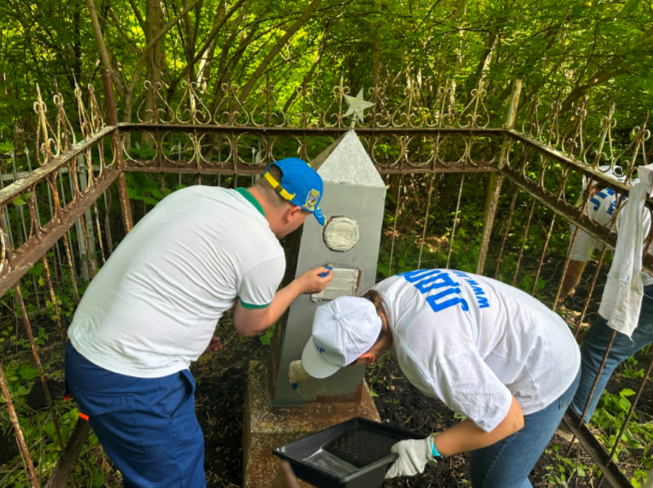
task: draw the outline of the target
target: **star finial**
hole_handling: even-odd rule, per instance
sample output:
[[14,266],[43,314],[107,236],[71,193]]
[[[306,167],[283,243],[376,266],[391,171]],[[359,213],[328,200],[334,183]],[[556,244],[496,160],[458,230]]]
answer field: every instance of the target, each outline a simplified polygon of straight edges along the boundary
[[353,126],[357,120],[362,120],[364,117],[364,110],[371,107],[376,104],[363,100],[363,88],[361,88],[356,97],[344,95],[346,101],[349,106],[348,111],[342,116],[346,117],[353,114],[352,121]]

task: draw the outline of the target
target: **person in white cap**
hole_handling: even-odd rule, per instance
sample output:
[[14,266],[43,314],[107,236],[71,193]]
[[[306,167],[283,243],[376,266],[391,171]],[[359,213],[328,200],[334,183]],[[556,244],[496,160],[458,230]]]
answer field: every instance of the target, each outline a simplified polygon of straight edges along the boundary
[[343,366],[371,363],[386,350],[391,349],[408,380],[427,396],[438,398],[454,411],[467,418],[441,433],[429,435],[426,439],[401,441],[391,449],[400,455],[386,474],[386,478],[415,475],[422,472],[428,463],[459,452],[470,451],[471,483],[474,488],[525,488],[531,486],[528,475],[554,433],[575,392],[579,375],[580,353],[569,328],[559,316],[527,293],[495,280],[465,272],[445,269],[411,271],[383,280],[361,297],[340,297],[318,308],[314,318],[312,334],[302,354],[302,366],[315,379],[330,376]]

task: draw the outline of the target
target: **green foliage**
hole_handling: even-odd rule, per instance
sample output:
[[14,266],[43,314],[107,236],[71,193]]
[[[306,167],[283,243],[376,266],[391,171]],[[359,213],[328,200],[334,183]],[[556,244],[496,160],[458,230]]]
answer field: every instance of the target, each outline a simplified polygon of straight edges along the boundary
[[[37,369],[28,363],[11,363],[5,367],[5,373],[9,388],[13,398],[28,395],[35,380],[39,375]],[[4,398],[0,397],[0,403],[4,403]]]
[[555,466],[549,465],[545,466],[547,473],[546,478],[548,482],[554,486],[559,486],[563,487],[572,486],[571,481],[574,477],[581,478],[590,478],[597,472],[595,467],[586,465],[576,459],[571,459],[560,454],[560,444],[554,444],[552,450],[548,449],[545,451],[545,455],[555,454],[556,463]]
[[390,252],[385,252],[381,253],[377,264],[377,275],[382,279],[401,273],[415,269],[416,264],[408,264],[411,263],[416,263],[419,252],[412,249],[408,246],[403,246],[398,255],[393,256],[393,261],[390,260]]
[[[53,470],[61,450],[55,426],[49,410],[32,411],[30,416],[25,415],[27,407],[19,398],[16,404],[21,420],[21,427],[33,460],[38,460],[38,469],[44,480]],[[84,486],[88,488],[99,488],[105,485],[105,477],[102,471],[105,456],[99,446],[96,435],[91,434],[81,450],[79,460],[69,481],[70,486]],[[59,432],[65,443],[79,416],[79,411],[75,408],[71,408],[58,402],[55,407],[58,415]],[[27,488],[31,486],[28,479],[26,470],[20,468],[22,463],[19,458],[16,463],[11,464],[9,472],[3,472],[1,480],[4,486],[10,486],[18,488]]]
[[[621,375],[631,379],[644,378],[644,368],[638,368],[639,362],[635,354],[622,363],[624,368]],[[648,347],[644,353],[648,353]]]
[[[541,116],[560,93],[564,102],[589,94],[601,109],[607,109],[610,100],[616,100],[616,119],[628,129],[641,121],[653,98],[653,59],[646,54],[651,47],[653,12],[648,4],[640,0],[606,3],[549,0],[513,3],[485,0],[460,7],[457,3],[416,0],[409,2],[344,2],[340,0],[322,0],[315,11],[306,10],[309,2],[303,0],[228,2],[205,0],[170,27],[150,52],[150,62],[138,64],[146,45],[186,4],[180,0],[171,0],[164,8],[145,11],[145,3],[117,0],[102,7],[102,32],[116,77],[117,101],[123,121],[150,120],[152,96],[146,93],[142,81],[162,82],[163,95],[172,107],[183,98],[183,81],[190,79],[205,96],[207,112],[213,112],[221,101],[223,84],[230,81],[253,98],[269,79],[279,106],[270,125],[283,119],[282,111],[296,123],[318,125],[312,105],[325,109],[331,101],[332,87],[342,82],[353,93],[373,85],[375,79],[389,79],[384,95],[401,101],[410,75],[412,87],[425,81],[455,80],[459,110],[469,101],[469,93],[484,78],[488,95],[486,108],[497,124],[502,121],[511,80],[523,78],[527,95],[539,94]],[[47,104],[59,90],[73,120],[77,113],[73,105],[75,82],[83,87],[93,84],[100,97],[98,67],[100,56],[87,8],[84,2],[35,0],[29,3],[8,0],[0,4],[2,60],[4,89],[0,104],[0,154],[25,147],[25,133],[35,135],[34,86],[37,82]],[[152,142],[133,138],[131,149],[133,158],[149,158],[155,153]],[[375,148],[377,159],[391,163],[397,160],[396,146],[381,140]],[[300,106],[295,89],[305,81],[312,89],[310,106]],[[161,102],[162,110],[156,114],[162,121],[189,116],[183,110],[175,113]],[[163,144],[174,160],[174,135],[170,135]],[[434,91],[419,94],[431,103],[438,94]],[[263,124],[259,108],[249,114]]]
[[[621,390],[618,394],[612,394],[606,391],[602,393],[599,405],[592,418],[592,424],[598,426],[601,430],[601,441],[608,446],[614,446],[620,431],[632,404],[629,398],[636,394],[634,390],[626,388]],[[631,419],[627,424],[622,437],[615,450],[614,459],[618,462],[623,449],[639,449],[643,450],[642,462],[649,467],[653,464],[653,456],[649,449],[653,442],[653,422],[641,422],[635,410]],[[634,476],[631,480],[634,486],[640,486],[646,476],[646,470],[639,469],[634,472]]]
[[[644,377],[645,373],[645,372],[644,368],[641,368],[637,369],[629,367],[625,367],[621,374],[623,377],[631,379],[640,379]],[[635,366],[637,364],[636,360],[635,362]]]
[[[40,380],[39,372],[34,363],[29,342],[24,337],[18,337],[11,325],[2,330],[1,340],[3,351],[13,350],[14,354],[3,362],[4,373],[21,428],[33,460],[37,461],[40,475],[44,480],[52,471],[62,449],[50,408],[35,410],[27,404],[26,397]],[[98,488],[104,485],[104,475],[101,471],[104,455],[98,444],[96,436],[92,434],[82,449],[80,460],[70,481],[71,486],[82,486],[75,483],[84,483],[86,487]],[[62,399],[54,397],[53,400],[59,426],[59,434],[65,443],[80,413],[72,403],[64,403]],[[13,461],[3,466],[3,470],[0,474],[0,485],[26,488],[30,485],[19,454]],[[42,364],[50,380],[61,380],[63,373],[59,355],[52,362],[48,361]],[[42,346],[49,337],[43,327],[39,327],[36,343]],[[0,431],[7,431],[12,428],[6,416],[0,416]],[[4,398],[0,395],[0,404],[4,403]]]
[[[620,391],[618,395],[611,394],[606,391],[603,394],[601,398],[601,405],[607,412],[618,416],[627,413],[631,406],[631,403],[628,398],[636,393],[631,389],[627,388]],[[609,427],[607,424],[605,427]]]
[[271,345],[270,344],[273,336],[276,329],[276,324],[274,324],[264,332],[259,338],[260,343],[265,346]]
[[161,184],[152,178],[148,178],[147,174],[139,173],[127,173],[126,177],[128,188],[128,193],[130,200],[137,200],[142,201],[152,206],[156,205],[163,197],[163,194],[161,188]]
[[12,200],[12,204],[16,206],[26,205],[29,198],[32,192],[29,192],[25,193],[19,197],[17,197]]

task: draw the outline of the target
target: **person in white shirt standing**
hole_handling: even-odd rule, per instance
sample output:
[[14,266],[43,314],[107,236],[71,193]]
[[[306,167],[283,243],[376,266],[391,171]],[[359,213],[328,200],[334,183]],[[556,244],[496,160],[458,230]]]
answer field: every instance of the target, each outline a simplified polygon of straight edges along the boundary
[[311,212],[323,226],[324,220],[319,204],[324,187],[320,176],[301,159],[289,158],[271,164],[254,187],[231,190],[197,185],[177,191],[160,201],[123,240],[87,288],[68,331],[65,366],[67,389],[78,403],[81,417],[88,419],[102,446],[122,473],[125,486],[146,488],[205,487],[203,435],[194,413],[195,382],[188,368],[204,351],[222,348],[218,338],[212,336],[222,313],[235,306],[233,325],[241,336],[256,335],[275,323],[299,294],[320,292],[329,284],[333,276],[325,267],[308,271],[277,292],[285,271],[285,254],[278,240],[300,227]]
[[[644,292],[637,326],[630,337],[618,331],[612,340],[614,331],[605,318],[598,316],[582,339],[582,375],[576,395],[572,403],[573,410],[581,417],[584,411],[583,421],[589,422],[596,408],[602,392],[617,365],[640,350],[653,342],[653,278],[642,271],[641,276]],[[582,230],[578,229],[576,238],[569,252],[569,261],[560,292],[561,301],[575,293],[575,289],[581,278],[587,263],[591,259],[594,250],[603,247],[601,243]],[[611,188],[605,188],[599,191],[593,186],[588,189],[593,193],[588,202],[587,215],[602,226],[618,228],[618,222],[614,222],[619,207],[621,207],[619,217],[624,214],[628,199],[619,195]],[[642,216],[644,235],[648,235],[651,223],[651,218],[648,210],[644,209]],[[613,341],[603,369],[599,372],[607,346]],[[619,170],[611,175],[622,181],[626,179]],[[598,382],[593,386],[598,374]],[[575,230],[572,226],[572,237]],[[565,433],[566,428],[561,426]]]
[[427,396],[437,398],[466,419],[438,434],[433,434],[422,440],[400,441],[391,449],[400,455],[385,477],[409,476],[421,473],[427,464],[456,453],[470,451],[471,483],[474,488],[525,488],[531,486],[528,475],[554,433],[575,392],[579,376],[580,353],[569,328],[559,316],[527,293],[492,279],[465,272],[445,269],[427,269],[408,272],[383,280],[361,297],[340,297],[318,308],[314,318],[312,334],[302,354],[302,366],[309,375],[319,379],[330,376],[341,367],[372,362],[386,350],[391,349],[407,379]]

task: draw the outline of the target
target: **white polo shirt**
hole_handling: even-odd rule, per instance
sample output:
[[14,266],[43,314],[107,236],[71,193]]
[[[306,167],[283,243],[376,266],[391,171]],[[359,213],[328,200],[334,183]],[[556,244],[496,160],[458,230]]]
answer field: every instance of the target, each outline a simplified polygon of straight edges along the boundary
[[282,248],[269,226],[261,207],[246,189],[231,190],[204,186],[193,186],[173,193],[165,198],[137,224],[116,249],[86,290],[67,333],[75,349],[91,362],[109,371],[136,377],[161,377],[185,369],[204,352],[223,313],[234,305],[237,297],[245,308],[262,308],[270,304],[285,272],[285,256]]
[[[587,210],[587,215],[593,220],[606,227],[610,227],[611,222],[616,211],[618,203],[623,206],[619,214],[619,219],[624,213],[625,207],[627,204],[627,197],[623,197],[619,203],[619,195],[613,190],[609,188],[604,188],[589,199]],[[602,243],[579,228],[569,259],[582,262],[586,262],[590,260],[595,249],[602,249],[603,245]],[[644,230],[644,236],[648,235],[651,223],[651,217],[646,207],[642,215]],[[642,271],[641,275],[643,286],[647,286],[653,284],[653,277]],[[571,224],[571,235],[573,236],[575,226]],[[618,221],[614,227],[614,231],[618,229]],[[653,254],[653,248],[648,251]]]
[[411,271],[389,278],[374,286],[382,298],[394,339],[393,351],[403,372],[409,381],[427,396],[439,398],[452,410],[471,419],[477,426],[487,432],[492,430],[506,417],[514,395],[525,415],[541,411],[562,395],[575,379],[580,367],[580,351],[569,328],[557,314],[527,293],[495,280],[474,274],[445,269]]

